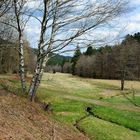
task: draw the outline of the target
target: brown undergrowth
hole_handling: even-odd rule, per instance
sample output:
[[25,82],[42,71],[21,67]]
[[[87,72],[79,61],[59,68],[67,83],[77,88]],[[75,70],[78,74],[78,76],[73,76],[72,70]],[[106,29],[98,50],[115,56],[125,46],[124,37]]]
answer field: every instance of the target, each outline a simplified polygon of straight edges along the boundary
[[85,140],[89,139],[87,138],[80,133],[75,130],[71,129],[64,125],[54,121],[55,120],[49,119],[47,115],[45,115],[42,109],[39,104],[35,103],[32,103],[25,98],[23,97],[18,96],[14,94],[9,93],[6,91],[1,89],[0,92],[0,140]]

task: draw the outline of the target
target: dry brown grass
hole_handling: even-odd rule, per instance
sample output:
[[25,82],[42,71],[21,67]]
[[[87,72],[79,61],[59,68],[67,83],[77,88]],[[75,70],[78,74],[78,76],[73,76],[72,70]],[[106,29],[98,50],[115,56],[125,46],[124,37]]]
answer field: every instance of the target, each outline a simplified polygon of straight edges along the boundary
[[[96,82],[104,84],[107,84],[120,87],[121,81],[119,80],[111,80],[97,79],[92,79],[95,83]],[[126,80],[125,83],[125,88],[129,89],[133,88],[139,90],[140,90],[140,82],[138,81],[132,81]],[[91,79],[90,79],[90,80],[91,80]]]
[[60,125],[60,124],[49,119],[43,112],[39,104],[29,102],[26,98],[20,97],[17,96],[6,92],[4,90],[0,90],[0,140],[55,140],[85,140],[89,139],[87,138],[78,132],[73,131],[75,130],[70,129],[66,126]]
[[[122,93],[120,89],[120,84],[121,86],[120,80],[111,80],[86,78],[82,78],[77,76],[73,76],[69,74],[55,73],[57,74],[45,73],[44,74],[43,79],[41,83],[41,87],[46,88],[51,90],[55,88],[56,89],[63,91],[63,90],[66,91],[67,94],[75,95],[79,96],[76,94],[72,94],[75,93],[81,92],[84,93],[80,95],[82,95],[86,94],[85,98],[94,98],[95,96],[110,97],[118,95],[121,95]],[[139,95],[140,93],[140,82],[136,81],[125,81],[125,88],[124,92],[127,93],[131,90],[133,89],[136,90],[137,95]]]

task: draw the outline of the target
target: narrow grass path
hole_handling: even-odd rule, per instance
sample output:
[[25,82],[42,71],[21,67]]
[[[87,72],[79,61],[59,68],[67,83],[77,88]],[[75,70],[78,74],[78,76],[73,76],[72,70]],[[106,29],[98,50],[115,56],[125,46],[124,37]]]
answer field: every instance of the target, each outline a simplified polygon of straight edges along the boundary
[[116,109],[131,111],[140,112],[140,107],[132,106],[131,107],[130,109],[129,105],[123,105],[125,104],[121,105],[123,104],[117,105],[119,104],[115,105],[111,104],[113,103],[106,102],[99,100],[91,99],[81,98],[83,97],[70,96],[66,95],[68,96],[63,96],[63,98],[72,100],[79,101],[92,104],[106,106],[110,107],[111,106],[114,108],[118,108]]

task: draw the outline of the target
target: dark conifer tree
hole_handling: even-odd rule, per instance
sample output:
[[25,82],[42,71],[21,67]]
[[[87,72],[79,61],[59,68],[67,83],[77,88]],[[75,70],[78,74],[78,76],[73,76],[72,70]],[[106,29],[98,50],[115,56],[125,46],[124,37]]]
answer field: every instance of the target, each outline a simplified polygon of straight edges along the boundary
[[77,46],[73,57],[71,61],[72,63],[72,74],[75,75],[75,67],[78,60],[81,54],[81,52],[79,46]]
[[93,54],[93,48],[90,46],[89,46],[86,51],[85,54],[85,55],[89,55],[89,56]]

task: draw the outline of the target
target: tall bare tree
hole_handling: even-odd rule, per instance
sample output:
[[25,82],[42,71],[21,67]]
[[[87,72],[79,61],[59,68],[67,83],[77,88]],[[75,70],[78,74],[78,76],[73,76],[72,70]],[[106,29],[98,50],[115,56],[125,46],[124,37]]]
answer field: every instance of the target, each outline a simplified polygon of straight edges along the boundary
[[41,20],[36,17],[41,24],[40,37],[38,45],[38,53],[36,66],[33,78],[29,90],[30,98],[32,101],[34,97],[37,89],[41,80],[44,68],[46,65],[46,63],[49,58],[49,54],[52,53],[57,53],[57,52],[61,53],[66,51],[70,49],[71,45],[79,40],[83,39],[84,40],[85,39],[85,35],[92,32],[97,28],[99,28],[103,26],[124,11],[126,4],[124,1],[118,0],[105,0],[97,2],[91,0],[87,2],[87,1],[80,0],[74,1],[76,0],[43,0],[39,1],[44,5],[39,7],[43,8],[37,11],[41,11],[40,15],[42,15],[42,19]]
[[23,5],[24,7],[25,1],[23,0],[18,1],[20,0],[13,0],[13,4],[15,16],[16,21],[17,25],[16,29],[17,29],[19,37],[18,41],[19,39],[19,72],[22,88],[22,92],[25,93],[26,91],[26,86],[25,73],[25,69],[24,58],[24,54],[23,47],[24,49],[23,42],[23,33],[25,26],[21,19],[21,12],[23,9]]
[[[22,90],[23,93],[27,92],[26,91],[26,86],[25,73],[24,50],[24,44],[23,38],[24,30],[28,21],[30,17],[31,13],[27,6],[26,7],[27,0],[7,0],[9,1],[3,0],[3,4],[2,8],[3,10],[1,18],[0,23],[1,24],[8,26],[14,29],[14,31],[13,31],[17,38],[18,35],[18,42],[19,46],[17,50],[19,54],[19,74],[21,82]],[[7,12],[5,16],[4,13],[4,12]],[[26,13],[28,13],[28,16],[26,16]]]

